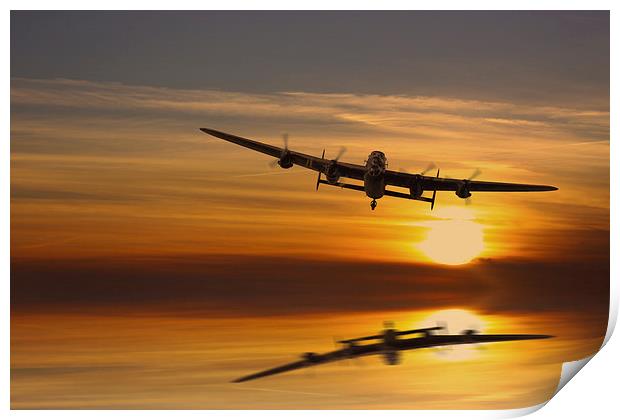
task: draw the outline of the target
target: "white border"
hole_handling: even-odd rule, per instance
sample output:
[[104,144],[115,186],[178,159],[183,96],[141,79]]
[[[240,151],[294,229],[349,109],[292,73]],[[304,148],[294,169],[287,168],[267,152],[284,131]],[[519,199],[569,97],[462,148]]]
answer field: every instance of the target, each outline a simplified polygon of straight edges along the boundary
[[[570,1],[528,0],[499,2],[478,0],[430,2],[350,0],[340,1],[328,1],[320,0],[292,3],[272,0],[253,1],[249,0],[230,0],[223,2],[178,0],[174,2],[111,0],[104,2],[84,2],[60,0],[52,3],[44,1],[8,1],[9,8],[18,10],[33,9],[48,9],[52,6],[58,9],[126,9],[131,8],[151,10],[250,9],[280,9],[291,10],[318,9],[330,10],[339,9],[372,10],[396,9],[443,10],[611,10],[611,46],[617,46],[618,37],[616,28],[619,21],[615,14],[618,9],[613,1]],[[617,295],[618,263],[611,258],[611,297],[610,323],[605,342],[605,349],[585,368],[578,381],[572,381],[541,410],[533,414],[537,418],[580,418],[586,415],[591,418],[612,418],[618,411],[617,397],[615,392],[619,368],[617,339],[609,341],[617,316]],[[457,417],[474,419],[503,417],[528,414],[545,405],[518,410],[459,411],[239,411],[115,411],[111,413],[107,411],[10,411],[11,416],[27,419],[42,416],[54,418],[107,418],[112,415],[123,419],[145,414],[152,418],[166,418],[170,416],[192,418],[222,418],[231,416],[250,419],[287,419],[291,416],[302,419],[307,419],[326,416],[332,418],[373,418],[378,415],[399,419],[421,418],[440,419]],[[9,141],[5,141],[0,149],[1,162],[0,189],[2,205],[0,252],[2,259],[1,269],[4,291],[2,295],[2,345],[0,350],[4,362],[2,366],[2,387],[3,408],[6,412],[10,406],[9,357],[10,300],[9,286],[10,224],[10,162]],[[618,152],[612,140],[610,161],[611,185],[611,256],[618,255],[617,241],[618,233],[615,213],[618,208]],[[2,116],[6,133],[10,124],[10,58],[10,15],[7,10],[3,17],[5,32],[5,41],[2,45],[5,64],[3,68],[5,84],[5,111]],[[615,133],[616,122],[614,118],[618,95],[617,85],[611,82],[611,133]],[[611,74],[617,73],[617,54],[611,49]]]

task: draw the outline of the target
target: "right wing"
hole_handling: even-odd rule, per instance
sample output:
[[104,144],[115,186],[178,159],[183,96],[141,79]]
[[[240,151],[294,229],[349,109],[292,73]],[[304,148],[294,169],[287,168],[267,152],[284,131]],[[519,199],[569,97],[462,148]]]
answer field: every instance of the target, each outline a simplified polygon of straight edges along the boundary
[[[323,172],[327,166],[335,162],[331,160],[317,157],[274,146],[254,140],[249,139],[207,128],[200,128],[200,130],[207,134],[258,152],[280,159],[287,152],[293,164],[307,168],[319,172]],[[364,174],[366,170],[364,166],[340,162],[336,162],[340,176],[359,180],[363,180]]]
[[[399,172],[390,170],[386,170],[385,177],[386,184],[406,188],[411,187],[414,183],[419,182],[424,191],[457,191],[461,186],[466,185],[468,191],[475,192],[519,192],[542,191],[553,191],[558,189],[557,187],[546,185],[524,184],[500,182],[479,181],[473,180],[435,177],[418,174],[411,174],[404,172]],[[397,193],[392,195],[403,198],[412,198],[407,194]]]
[[522,334],[481,334],[474,333],[470,334],[446,335],[430,335],[425,337],[400,340],[398,342],[398,350],[408,350],[424,348],[466,344],[485,343],[511,341],[532,340],[552,338],[552,336],[548,335]]

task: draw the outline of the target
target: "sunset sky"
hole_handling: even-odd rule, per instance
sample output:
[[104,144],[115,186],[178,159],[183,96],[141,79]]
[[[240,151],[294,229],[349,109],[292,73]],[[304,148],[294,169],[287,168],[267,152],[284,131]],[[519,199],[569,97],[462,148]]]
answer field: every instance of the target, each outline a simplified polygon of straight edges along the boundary
[[[537,404],[551,397],[563,362],[584,357],[599,349],[606,327],[609,287],[609,14],[605,12],[117,12],[11,12],[11,408],[515,408]],[[470,206],[450,192],[439,193],[434,211],[425,203],[385,197],[373,213],[364,194],[326,186],[315,192],[316,174],[302,168],[270,168],[270,158],[205,135],[198,127],[213,128],[280,146],[282,133],[289,133],[289,148],[308,154],[334,156],[345,145],[344,161],[361,164],[372,149],[385,152],[391,169],[420,172],[433,161],[445,176],[466,178],[478,168],[483,180],[555,185],[559,191],[540,193],[474,193]],[[390,319],[403,329],[445,319],[447,308],[470,317],[451,319],[455,334],[475,321],[485,333],[548,333],[557,337],[539,342],[489,344],[457,358],[430,349],[406,353],[402,366],[384,366],[378,358],[363,359],[361,367],[335,364],[243,384],[228,384],[235,377],[293,360],[305,351],[332,351],[334,337],[368,335]]]

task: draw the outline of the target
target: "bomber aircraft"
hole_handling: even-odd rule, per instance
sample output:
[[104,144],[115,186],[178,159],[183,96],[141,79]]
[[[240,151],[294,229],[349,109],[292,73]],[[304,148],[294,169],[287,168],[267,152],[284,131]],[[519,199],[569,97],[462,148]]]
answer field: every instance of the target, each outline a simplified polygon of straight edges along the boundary
[[[383,357],[385,363],[389,365],[397,365],[400,361],[400,351],[424,348],[471,344],[553,338],[549,335],[515,334],[481,334],[477,331],[472,329],[465,330],[460,334],[435,334],[446,327],[440,326],[402,331],[395,329],[393,323],[386,321],[384,330],[378,334],[374,335],[338,341],[344,347],[327,353],[320,354],[309,352],[302,354],[300,360],[245,376],[231,381],[235,384],[286,372],[340,360],[352,359],[372,355],[379,355]],[[369,344],[360,344],[360,342],[377,340]],[[407,335],[418,335],[410,338],[399,338]]]
[[[386,155],[380,151],[374,151],[369,154],[364,166],[339,161],[344,149],[334,159],[325,159],[325,150],[320,158],[294,151],[288,149],[287,136],[284,137],[284,148],[278,147],[215,130],[207,128],[199,128],[205,133],[276,158],[276,164],[285,169],[298,165],[318,172],[316,190],[322,184],[360,191],[365,193],[372,200],[370,204],[372,211],[377,207],[377,199],[388,196],[428,202],[433,210],[437,191],[454,191],[459,198],[468,199],[475,192],[515,192],[548,191],[558,190],[555,186],[478,181],[472,179],[479,171],[467,179],[440,178],[438,169],[435,176],[425,176],[428,170],[418,174],[388,170]],[[347,178],[363,181],[363,185],[339,182],[341,178]],[[387,186],[406,188],[409,192],[404,192],[386,189]],[[422,195],[427,191],[433,193],[430,197]],[[320,179],[324,173],[326,180]]]

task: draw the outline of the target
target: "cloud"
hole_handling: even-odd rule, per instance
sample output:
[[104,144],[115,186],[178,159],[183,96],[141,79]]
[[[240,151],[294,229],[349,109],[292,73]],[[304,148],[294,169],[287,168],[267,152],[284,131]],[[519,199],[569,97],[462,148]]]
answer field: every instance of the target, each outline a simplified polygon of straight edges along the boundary
[[13,107],[54,107],[97,110],[101,112],[129,111],[147,113],[181,114],[225,117],[295,120],[314,122],[323,121],[335,124],[351,124],[360,128],[404,134],[423,134],[428,137],[440,137],[451,132],[458,132],[462,135],[471,132],[484,132],[507,136],[502,126],[516,127],[525,132],[548,138],[561,133],[574,139],[585,131],[590,131],[593,140],[608,139],[609,112],[605,110],[533,105],[439,97],[357,94],[323,94],[303,92],[282,92],[263,94],[209,90],[188,90],[124,85],[119,83],[93,82],[61,79],[47,80],[12,78],[11,103]]
[[85,201],[89,202],[96,201],[124,201],[138,198],[134,196],[130,197],[131,196],[122,197],[117,194],[111,194],[107,195],[99,193],[88,193],[72,191],[49,189],[26,189],[22,188],[11,192],[11,199],[20,200],[36,200],[59,201],[65,202],[76,201]]
[[57,376],[72,375],[95,374],[103,372],[118,371],[125,372],[138,369],[139,365],[107,364],[95,364],[91,365],[73,365],[69,366],[65,365],[55,366],[27,366],[11,367],[11,376],[12,380],[18,380],[24,377],[32,377],[39,378],[43,376]]

